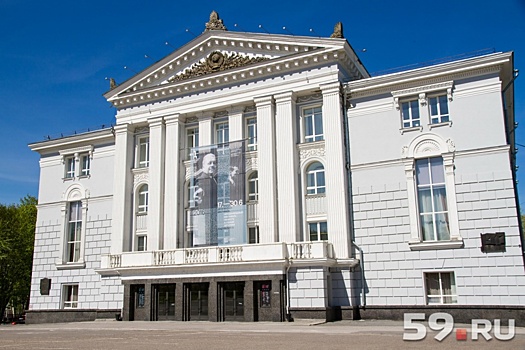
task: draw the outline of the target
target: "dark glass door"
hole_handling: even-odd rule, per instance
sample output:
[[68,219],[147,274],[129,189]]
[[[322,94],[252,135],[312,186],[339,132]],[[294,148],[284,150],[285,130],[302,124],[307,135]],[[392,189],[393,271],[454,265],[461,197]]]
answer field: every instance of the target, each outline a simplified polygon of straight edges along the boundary
[[220,292],[222,295],[222,321],[244,321],[244,282],[233,282],[229,283],[221,283],[220,288]]
[[175,284],[164,284],[162,285],[156,285],[156,319],[160,321],[165,320],[175,320]]
[[185,284],[184,321],[197,321],[201,320],[206,321],[208,320],[208,295],[209,283],[193,283],[189,284]]

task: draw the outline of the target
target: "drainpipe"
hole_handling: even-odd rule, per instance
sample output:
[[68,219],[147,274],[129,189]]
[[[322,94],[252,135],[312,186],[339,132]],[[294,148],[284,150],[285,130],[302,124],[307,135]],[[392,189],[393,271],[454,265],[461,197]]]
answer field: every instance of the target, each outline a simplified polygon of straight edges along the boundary
[[[363,250],[356,244],[353,229],[353,206],[351,186],[352,186],[351,175],[351,165],[350,148],[349,125],[347,117],[347,97],[348,99],[347,91],[344,85],[342,85],[342,104],[341,102],[342,109],[344,132],[345,160],[346,160],[347,188],[347,195],[349,202],[348,208],[351,227],[349,234],[351,238],[351,243],[359,252],[359,263],[361,270],[361,293],[362,297],[360,299],[363,310],[366,306],[365,284],[364,273]],[[352,270],[353,266],[350,267]]]
[[506,130],[507,142],[511,147],[511,173],[513,178],[514,186],[515,203],[518,215],[518,224],[521,247],[522,247],[522,257],[525,267],[525,240],[521,218],[521,212],[518,194],[517,180],[517,176],[516,172],[517,170],[516,159],[515,137],[512,137],[511,135],[517,127],[517,122],[513,125],[508,125],[507,117],[508,113],[506,107],[506,99],[505,94],[507,90],[512,87],[514,90],[514,81],[518,78],[519,74],[519,69],[513,69],[513,74],[512,78],[502,90],[502,97],[504,117],[505,128]]

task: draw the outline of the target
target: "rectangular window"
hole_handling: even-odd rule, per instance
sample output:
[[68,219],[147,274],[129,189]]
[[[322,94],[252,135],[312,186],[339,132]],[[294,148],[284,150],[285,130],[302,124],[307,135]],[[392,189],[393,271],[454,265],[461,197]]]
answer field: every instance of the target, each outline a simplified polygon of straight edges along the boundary
[[147,249],[147,236],[143,235],[139,235],[138,237],[137,235],[137,251],[146,251]]
[[66,262],[78,262],[80,258],[81,243],[82,221],[82,204],[80,200],[75,202],[71,202],[69,206],[68,223],[67,241],[66,246],[67,246],[66,257]]
[[314,108],[305,108],[303,111],[304,126],[305,142],[312,142],[324,140],[323,126],[322,113],[322,107],[316,107]]
[[328,240],[327,222],[323,221],[324,222],[314,222],[307,224],[309,225],[310,241],[319,241],[319,240],[323,241]]
[[429,111],[431,120],[431,124],[435,124],[448,122],[450,120],[449,116],[448,105],[448,100],[446,95],[442,95],[429,98]]
[[457,303],[457,295],[453,272],[439,272],[437,273],[425,273],[425,280],[426,290],[427,304],[450,304]]
[[136,167],[140,168],[144,168],[149,166],[149,137],[147,136],[142,136],[137,139],[136,154]]
[[80,176],[89,176],[90,174],[90,158],[89,154],[85,154],[80,156],[81,163]]
[[253,227],[249,227],[248,234],[249,234],[248,241],[249,244],[254,244],[259,243],[259,227],[257,226]]
[[417,188],[417,195],[421,232],[424,241],[430,241],[449,240],[450,236],[445,179],[443,160],[441,157],[434,158],[417,159],[415,165]]
[[246,120],[247,126],[247,150],[249,151],[253,151],[257,150],[257,122],[256,118],[250,118]]
[[187,131],[186,146],[188,153],[189,160],[190,159],[197,159],[198,155],[198,153],[196,150],[192,151],[192,148],[195,148],[199,146],[199,129],[200,128],[197,127],[193,128],[188,128]]
[[77,308],[78,306],[78,285],[64,285],[63,288],[63,308],[66,309]]
[[401,103],[402,122],[403,128],[420,127],[420,120],[419,103],[417,99],[416,100],[406,101]]
[[71,179],[75,177],[75,158],[74,156],[70,156],[70,157],[65,158],[65,171],[64,178]]
[[229,124],[226,122],[222,123],[220,123],[216,124],[216,144],[221,144],[230,142],[229,141]]

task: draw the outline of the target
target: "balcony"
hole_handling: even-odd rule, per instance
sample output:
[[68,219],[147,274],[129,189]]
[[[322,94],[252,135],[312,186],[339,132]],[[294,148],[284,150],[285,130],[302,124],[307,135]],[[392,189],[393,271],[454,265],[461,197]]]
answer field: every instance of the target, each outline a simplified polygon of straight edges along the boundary
[[234,270],[243,265],[251,265],[252,270],[254,263],[258,266],[267,265],[282,268],[289,263],[296,265],[332,265],[337,264],[331,243],[324,241],[314,242],[278,243],[239,245],[233,246],[216,246],[140,252],[126,252],[119,254],[108,255],[102,256],[101,268],[97,271],[101,274],[122,273],[128,270],[146,269],[151,268],[158,270],[164,268],[179,269],[185,273],[189,273],[192,269],[205,271],[218,270]]

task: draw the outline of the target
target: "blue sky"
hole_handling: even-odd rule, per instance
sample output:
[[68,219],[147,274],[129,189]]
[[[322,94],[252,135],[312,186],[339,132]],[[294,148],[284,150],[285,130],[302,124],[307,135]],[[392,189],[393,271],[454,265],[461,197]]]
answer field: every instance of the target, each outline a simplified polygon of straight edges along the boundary
[[[27,194],[38,196],[39,156],[28,149],[27,144],[43,140],[46,135],[55,136],[99,127],[113,122],[115,112],[101,95],[110,88],[104,77],[113,77],[120,83],[181,46],[202,32],[212,10],[216,10],[229,30],[329,37],[336,22],[343,22],[345,36],[371,73],[486,49],[515,52],[515,68],[523,70],[515,85],[515,105],[516,119],[521,125],[517,131],[517,142],[525,146],[525,0],[502,0],[497,2],[483,0],[399,1],[370,0],[280,1],[268,0],[249,7],[245,1],[214,1],[202,0],[197,3],[170,1],[52,0],[48,1],[0,0],[0,120],[4,126],[0,128],[0,204],[16,203]],[[525,147],[520,147],[518,162],[522,166],[518,173],[521,204],[525,208]]]

